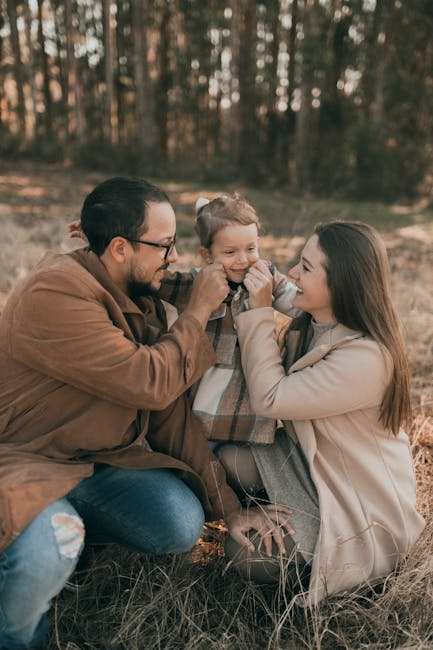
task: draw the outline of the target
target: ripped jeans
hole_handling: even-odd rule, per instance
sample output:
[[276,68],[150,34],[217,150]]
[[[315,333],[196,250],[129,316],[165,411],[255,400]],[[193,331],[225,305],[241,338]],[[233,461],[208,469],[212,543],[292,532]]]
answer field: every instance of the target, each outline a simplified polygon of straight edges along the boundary
[[53,503],[40,513],[8,548],[0,556],[0,648],[10,650],[43,647],[48,625],[46,614],[54,597],[59,593],[74,570],[84,545],[84,540],[96,543],[117,543],[131,550],[155,555],[188,551],[194,545],[200,536],[204,521],[203,508],[194,493],[168,469],[130,470],[100,465],[92,476],[81,481],[67,496]]

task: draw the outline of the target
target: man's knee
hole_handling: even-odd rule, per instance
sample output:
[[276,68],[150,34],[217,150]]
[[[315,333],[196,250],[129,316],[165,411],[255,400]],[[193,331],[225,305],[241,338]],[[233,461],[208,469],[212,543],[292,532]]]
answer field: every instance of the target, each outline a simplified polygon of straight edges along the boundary
[[[45,612],[49,609],[51,600],[59,593],[76,566],[84,541],[84,525],[70,504],[65,500],[61,500],[49,506],[33,520],[21,534],[4,552],[0,558],[0,581],[2,585],[0,592],[0,612],[2,616],[2,633],[4,637],[21,641],[24,645],[32,640],[42,623]],[[0,641],[4,638],[0,634]]]
[[[45,518],[45,526],[40,526],[32,536],[32,530],[29,530],[29,539],[24,541],[31,542],[31,550],[29,554],[35,556],[35,560],[32,564],[33,568],[29,571],[34,571],[37,565],[39,576],[38,584],[44,585],[48,592],[48,598],[56,594],[61,588],[75,568],[84,545],[85,532],[84,523],[71,507],[49,508]],[[21,550],[21,560],[24,564],[28,558],[22,557],[25,550],[29,551],[29,543]]]
[[74,561],[77,561],[84,544],[85,531],[83,522],[78,515],[60,511],[52,515],[51,520],[51,524],[54,532],[58,553],[61,558],[67,558]]
[[197,542],[200,537],[203,527],[205,521],[203,508],[199,500],[192,491],[188,489],[188,492],[183,495],[182,499],[176,500],[172,507],[171,514],[167,523],[167,543],[170,548],[167,548],[166,552],[180,553],[189,551]]

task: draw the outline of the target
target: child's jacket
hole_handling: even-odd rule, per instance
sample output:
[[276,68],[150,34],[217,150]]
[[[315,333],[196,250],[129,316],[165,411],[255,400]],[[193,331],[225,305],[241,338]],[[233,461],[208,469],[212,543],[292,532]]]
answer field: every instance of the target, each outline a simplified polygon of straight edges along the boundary
[[[215,350],[217,361],[192,388],[190,394],[193,412],[203,422],[207,439],[219,441],[240,441],[266,444],[274,441],[276,420],[256,415],[251,408],[245,380],[242,369],[240,351],[234,321],[235,316],[248,308],[248,293],[242,284],[235,289],[231,290],[225,301],[211,314],[206,328],[206,332]],[[274,310],[277,339],[281,341],[292,319],[283,313],[291,313],[291,305],[296,289],[285,277],[272,266],[271,271],[274,276]],[[158,296],[174,305],[181,312],[187,305],[193,281],[198,269],[194,268],[187,272],[166,272]]]

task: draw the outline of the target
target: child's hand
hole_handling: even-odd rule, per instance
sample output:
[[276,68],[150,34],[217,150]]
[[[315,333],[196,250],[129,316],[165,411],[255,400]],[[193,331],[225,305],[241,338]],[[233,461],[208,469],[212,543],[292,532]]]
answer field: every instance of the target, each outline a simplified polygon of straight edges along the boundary
[[80,238],[86,242],[88,241],[86,236],[83,231],[81,225],[81,221],[77,220],[67,224],[67,228],[69,236],[69,237],[73,238],[76,237]]
[[263,260],[258,260],[255,264],[251,266],[244,280],[244,284],[249,294],[249,304],[251,308],[256,308],[272,306],[273,278],[268,266]]

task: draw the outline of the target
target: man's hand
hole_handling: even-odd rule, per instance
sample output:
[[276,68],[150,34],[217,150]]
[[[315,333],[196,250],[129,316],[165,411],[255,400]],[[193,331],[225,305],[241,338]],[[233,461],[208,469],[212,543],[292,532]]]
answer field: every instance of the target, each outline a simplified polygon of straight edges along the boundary
[[282,527],[290,535],[294,535],[294,531],[288,520],[293,511],[288,508],[274,504],[260,506],[244,509],[239,513],[235,513],[228,516],[226,520],[228,531],[232,538],[242,546],[246,547],[250,551],[255,551],[254,545],[246,534],[251,530],[257,531],[261,537],[267,555],[272,556],[272,541],[274,540],[281,554],[286,553],[282,532]]
[[228,294],[229,288],[225,271],[221,264],[215,263],[207,266],[200,270],[196,277],[192,286],[189,302],[184,312],[192,315],[205,327],[211,313],[221,304]]
[[255,264],[251,266],[246,275],[244,280],[244,284],[249,294],[249,304],[251,308],[256,308],[272,306],[273,277],[269,270],[268,265],[262,260],[258,260]]

